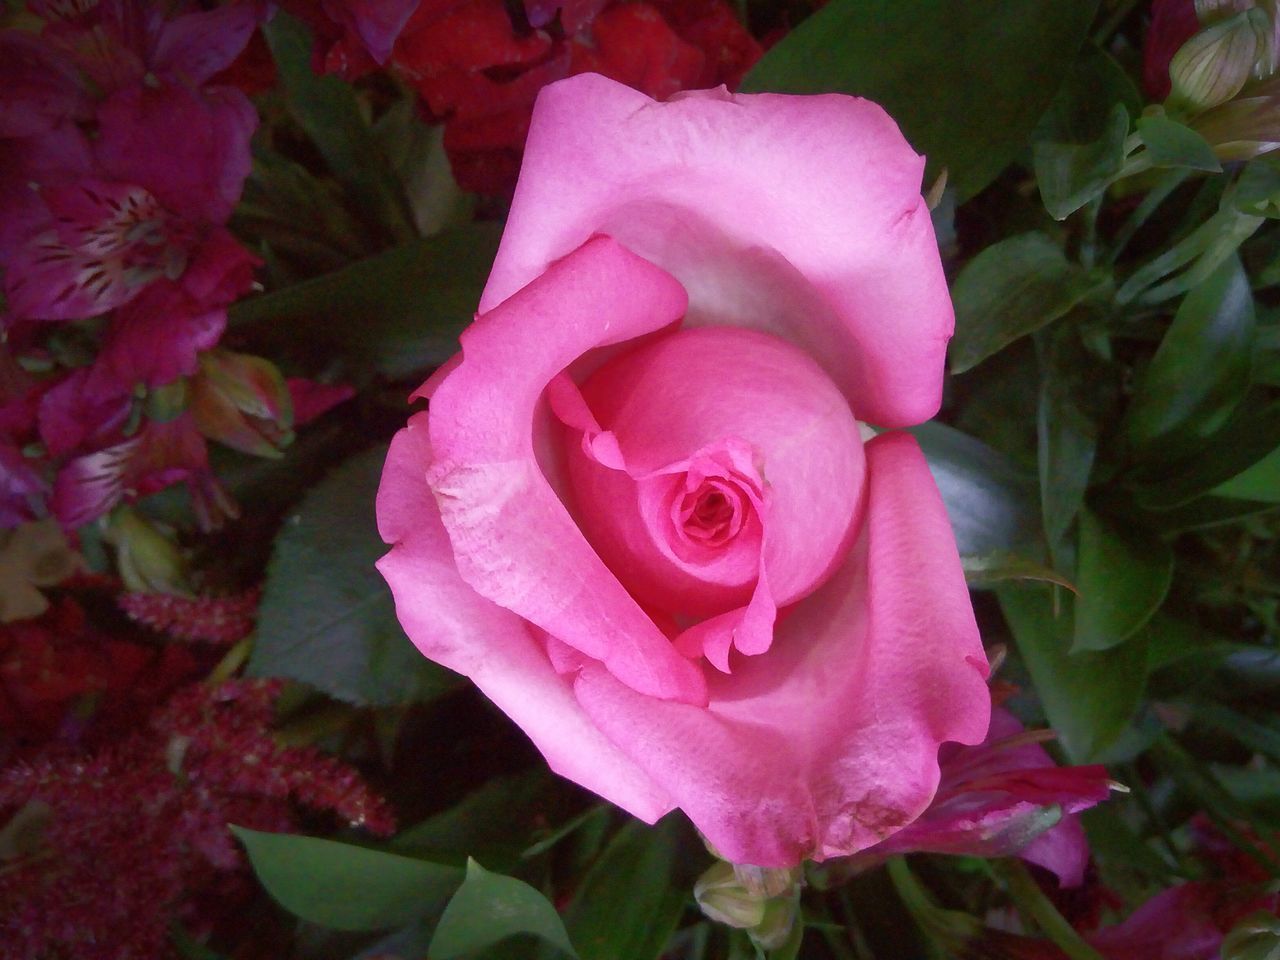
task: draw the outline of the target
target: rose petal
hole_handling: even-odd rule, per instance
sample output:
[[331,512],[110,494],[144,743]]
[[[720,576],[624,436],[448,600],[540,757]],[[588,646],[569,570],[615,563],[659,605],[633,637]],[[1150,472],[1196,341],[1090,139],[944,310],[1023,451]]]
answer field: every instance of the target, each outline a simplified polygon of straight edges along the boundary
[[599,76],[581,75],[549,86],[541,93],[530,130],[521,177],[481,310],[492,308],[596,232],[606,233],[680,278],[690,293],[689,323],[754,327],[791,339],[820,361],[845,392],[857,418],[888,427],[920,422],[935,413],[940,400],[942,364],[953,316],[929,215],[919,193],[923,164],[882,109],[868,101],[842,96],[729,95],[722,90],[690,93],[663,104]]
[[605,237],[593,238],[501,305],[481,316],[462,336],[463,362],[434,388],[429,433],[438,459],[428,476],[462,576],[478,593],[534,623],[549,634],[600,661],[623,682],[648,695],[694,703],[705,702],[705,681],[699,668],[682,657],[593,552],[539,468],[533,447],[533,420],[550,381],[586,350],[639,336],[675,321],[685,309],[685,292],[673,278]]
[[944,741],[978,744],[986,732],[990,710],[985,660],[946,513],[919,448],[908,434],[882,434],[867,445],[869,492],[865,533],[833,579],[782,618],[769,653],[745,660],[731,676],[712,676],[708,709],[644,698],[597,667],[582,670],[574,687],[579,700],[598,727],[665,788],[724,857],[736,862],[776,867],[853,853],[875,843],[918,816],[931,800],[939,779],[937,748]]
[[427,657],[468,676],[529,735],[553,769],[651,823],[673,807],[668,795],[592,725],[572,696],[570,681],[559,676],[521,618],[478,595],[457,573],[450,544],[425,477],[432,458],[425,414],[418,414],[393,438],[377,499],[378,530],[393,549],[377,563],[395,595],[398,616],[412,640]]

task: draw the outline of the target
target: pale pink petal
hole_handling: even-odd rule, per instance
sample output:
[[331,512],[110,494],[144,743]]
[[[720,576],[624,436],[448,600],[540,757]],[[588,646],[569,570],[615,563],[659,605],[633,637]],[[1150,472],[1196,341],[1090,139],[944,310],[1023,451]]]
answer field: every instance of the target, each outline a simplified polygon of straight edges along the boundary
[[1090,850],[1083,825],[1078,817],[1066,814],[1058,824],[1038,836],[1018,852],[1018,856],[1055,874],[1061,886],[1065,888],[1079,887],[1083,882],[1090,857]]
[[782,614],[770,652],[743,660],[731,676],[712,676],[707,709],[643,697],[595,666],[581,671],[575,686],[577,696],[595,723],[662,786],[724,856],[733,861],[774,867],[851,854],[882,840],[920,815],[932,798],[939,780],[938,745],[945,741],[980,743],[987,729],[990,705],[985,679],[987,667],[944,507],[915,440],[904,434],[882,434],[867,445],[869,489],[864,534],[827,585]]
[[729,95],[725,90],[685,93],[664,104],[597,75],[581,75],[550,85],[538,98],[511,213],[480,309],[499,303],[594,233],[606,233],[675,275],[690,293],[689,323],[753,327],[791,339],[818,360],[846,393],[859,420],[899,427],[925,420],[938,409],[945,349],[954,320],[928,211],[920,196],[923,164],[882,109],[868,101],[844,96]]
[[591,239],[511,298],[480,317],[462,336],[463,362],[435,387],[431,402],[430,435],[437,459],[428,476],[463,579],[481,594],[606,665],[623,682],[652,696],[703,703],[706,692],[702,670],[681,656],[589,547],[540,469],[534,451],[534,419],[547,385],[576,358],[593,348],[640,336],[673,322],[685,310],[685,291],[669,275],[604,237]]
[[432,459],[425,413],[418,415],[393,439],[377,498],[378,529],[393,549],[377,564],[395,595],[398,617],[416,646],[428,657],[468,677],[529,735],[553,769],[651,823],[672,808],[670,797],[592,725],[572,695],[571,680],[559,676],[525,620],[478,595],[457,573],[450,544],[425,476]]

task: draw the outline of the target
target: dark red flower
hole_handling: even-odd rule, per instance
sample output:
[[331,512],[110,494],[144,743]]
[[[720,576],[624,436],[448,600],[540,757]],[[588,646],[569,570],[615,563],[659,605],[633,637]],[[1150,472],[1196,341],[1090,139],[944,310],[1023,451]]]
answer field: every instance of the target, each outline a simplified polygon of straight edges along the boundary
[[1194,0],[1153,0],[1151,7],[1151,18],[1145,40],[1143,52],[1143,88],[1153,101],[1163,101],[1171,93],[1170,63],[1180,47],[1200,29]]

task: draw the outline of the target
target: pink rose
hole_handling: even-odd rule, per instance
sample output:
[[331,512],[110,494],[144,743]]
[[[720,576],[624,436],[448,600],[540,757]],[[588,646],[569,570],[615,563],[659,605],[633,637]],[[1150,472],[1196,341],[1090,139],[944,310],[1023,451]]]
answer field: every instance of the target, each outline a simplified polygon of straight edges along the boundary
[[727,859],[770,867],[855,853],[913,821],[935,795],[941,742],[980,743],[989,723],[986,665],[947,516],[922,454],[910,434],[888,431],[863,444],[859,420],[890,429],[920,422],[936,412],[952,312],[928,211],[919,194],[923,163],[878,105],[848,97],[732,96],[722,89],[681,95],[664,104],[593,74],[550,85],[539,99],[507,228],[475,322],[462,336],[462,352],[422,388],[432,404],[393,439],[377,503],[380,531],[393,548],[380,563],[408,634],[427,656],[467,675],[525,730],[557,771],[650,822],[679,806]]

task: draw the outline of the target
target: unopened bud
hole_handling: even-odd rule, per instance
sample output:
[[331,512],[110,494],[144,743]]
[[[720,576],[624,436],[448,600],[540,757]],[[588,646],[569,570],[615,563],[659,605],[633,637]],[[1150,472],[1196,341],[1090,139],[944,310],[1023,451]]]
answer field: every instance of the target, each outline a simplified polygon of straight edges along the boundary
[[174,420],[186,410],[188,398],[188,385],[185,378],[179,378],[171,383],[154,388],[148,391],[145,402],[145,413],[151,421],[167,422]]
[[748,931],[751,940],[764,950],[774,950],[783,946],[791,936],[793,928],[798,918],[798,895],[781,898],[775,898],[766,903],[763,917],[760,922]]
[[744,929],[755,927],[765,918],[765,900],[747,889],[738,878],[733,865],[724,861],[718,861],[702,875],[695,884],[694,895],[703,913],[711,919],[735,928]]
[[1272,20],[1265,11],[1253,8],[1236,14],[1197,33],[1180,48],[1170,63],[1171,92],[1169,105],[1195,113],[1223,104],[1236,95],[1250,78],[1256,76],[1255,69],[1261,64],[1270,64]]
[[734,864],[733,869],[739,883],[755,896],[766,899],[789,893],[800,881],[800,871],[798,867],[786,868],[766,868],[750,865]]
[[1247,160],[1280,148],[1280,76],[1251,87],[1249,96],[1223,104],[1196,117],[1190,124],[1213,148],[1215,155],[1222,161]]
[[1239,922],[1227,935],[1222,944],[1221,953],[1222,960],[1280,960],[1280,919],[1267,911],[1259,911]]
[[293,410],[291,397],[286,383],[276,366],[265,359],[217,348],[200,354],[199,370],[191,384],[191,412],[201,433],[234,449],[260,456],[279,457],[284,447],[292,441]]
[[122,580],[129,591],[147,593],[189,594],[186,572],[186,563],[175,542],[157,527],[132,508],[122,507],[114,512],[106,524],[104,538],[116,548],[117,566]]

